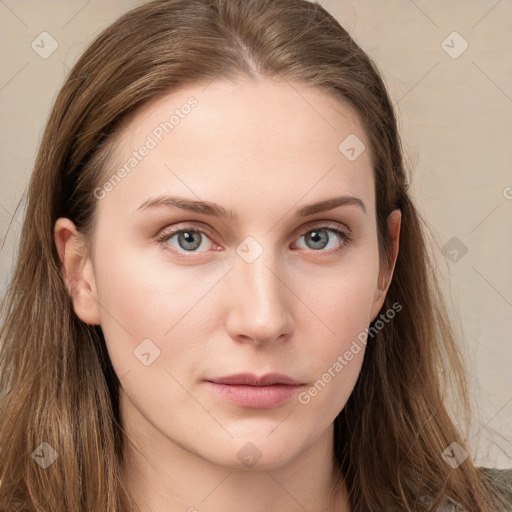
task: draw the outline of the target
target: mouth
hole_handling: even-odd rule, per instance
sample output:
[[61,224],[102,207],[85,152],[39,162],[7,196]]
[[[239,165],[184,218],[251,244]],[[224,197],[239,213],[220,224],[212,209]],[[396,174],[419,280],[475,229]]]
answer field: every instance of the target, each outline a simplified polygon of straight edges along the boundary
[[253,374],[244,373],[228,376],[209,379],[204,382],[211,390],[226,399],[240,406],[255,409],[263,409],[275,407],[290,399],[304,383],[302,383],[285,375],[276,373],[268,374],[259,377]]

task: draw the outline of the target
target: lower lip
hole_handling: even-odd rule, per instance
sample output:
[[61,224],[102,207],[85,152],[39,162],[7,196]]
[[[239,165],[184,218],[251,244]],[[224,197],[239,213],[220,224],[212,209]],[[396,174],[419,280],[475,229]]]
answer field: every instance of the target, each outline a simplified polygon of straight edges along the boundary
[[225,398],[243,407],[258,409],[269,408],[274,407],[284,402],[294,395],[301,386],[297,385],[278,384],[266,386],[234,385],[215,383],[206,381],[210,388],[221,395]]

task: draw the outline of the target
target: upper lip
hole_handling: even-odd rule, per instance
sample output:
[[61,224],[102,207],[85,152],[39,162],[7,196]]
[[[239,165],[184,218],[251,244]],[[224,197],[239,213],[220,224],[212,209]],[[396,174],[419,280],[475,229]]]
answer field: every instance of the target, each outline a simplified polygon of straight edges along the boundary
[[220,384],[237,385],[267,386],[277,384],[300,385],[301,383],[283,374],[277,373],[270,373],[257,377],[259,376],[249,373],[241,373],[217,378],[207,379],[211,382]]

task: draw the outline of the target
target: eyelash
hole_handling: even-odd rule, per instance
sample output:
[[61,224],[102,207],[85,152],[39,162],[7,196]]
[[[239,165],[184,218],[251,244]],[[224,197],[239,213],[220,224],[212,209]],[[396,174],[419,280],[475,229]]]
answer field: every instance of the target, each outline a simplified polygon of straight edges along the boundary
[[[319,250],[310,250],[313,252],[325,253],[333,255],[341,253],[345,248],[351,244],[353,237],[349,232],[339,227],[339,225],[326,223],[327,224],[320,224],[309,228],[300,234],[299,239],[310,232],[324,229],[335,233],[342,239],[342,243],[337,249],[329,251]],[[194,232],[203,234],[212,239],[215,237],[211,230],[203,227],[200,228],[195,226],[185,226],[183,227],[170,229],[161,233],[157,238],[158,243],[166,246],[165,249],[170,250],[173,254],[181,256],[184,254],[200,254],[193,251],[185,251],[181,252],[174,249],[168,249],[168,244],[165,242],[174,235],[181,232]]]

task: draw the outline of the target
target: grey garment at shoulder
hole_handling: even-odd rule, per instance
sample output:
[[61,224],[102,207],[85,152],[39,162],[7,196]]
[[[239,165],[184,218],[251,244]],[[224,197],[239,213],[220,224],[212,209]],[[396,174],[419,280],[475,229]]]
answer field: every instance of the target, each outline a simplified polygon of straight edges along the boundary
[[507,505],[506,512],[512,512],[512,468],[504,469],[480,468],[483,474],[485,474],[488,478],[493,484],[504,496]]
[[[479,467],[481,473],[486,476],[488,480],[492,482],[493,486],[499,490],[504,496],[506,503],[506,508],[501,511],[496,512],[512,512],[512,468],[508,469],[499,469]],[[467,512],[463,507],[452,500],[448,498],[436,508],[436,512]]]

